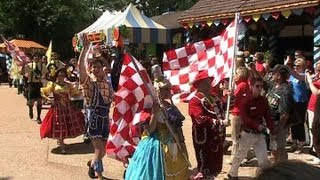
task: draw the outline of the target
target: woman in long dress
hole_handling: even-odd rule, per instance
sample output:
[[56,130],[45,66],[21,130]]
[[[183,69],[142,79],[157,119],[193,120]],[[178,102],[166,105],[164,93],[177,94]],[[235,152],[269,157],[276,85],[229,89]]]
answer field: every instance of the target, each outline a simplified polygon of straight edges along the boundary
[[[182,123],[185,118],[176,107],[172,103],[170,100],[170,85],[169,81],[165,80],[163,81],[155,82],[157,91],[159,95],[160,103],[162,107],[155,103],[151,120],[148,125],[146,125],[140,142],[128,165],[125,176],[125,179],[154,179],[158,180],[167,179],[171,179],[184,180],[188,179],[188,157],[183,135],[182,130]],[[177,143],[174,137],[175,136],[178,141],[179,145]],[[170,127],[172,131],[171,133],[168,127]],[[167,121],[167,126],[165,122],[165,121]]]
[[[78,90],[74,88],[69,84],[65,82],[66,75],[66,71],[63,69],[56,71],[55,82],[48,82],[46,87],[41,88],[42,97],[47,100],[51,102],[52,106],[47,113],[40,128],[40,134],[41,138],[50,138],[57,139],[60,146],[61,151],[62,155],[66,153],[65,148],[64,139],[69,138],[73,138],[83,134],[85,130],[84,114],[80,110],[75,108],[71,105],[70,96],[73,96],[79,94]],[[53,93],[53,99],[51,99],[47,96],[51,93]]]

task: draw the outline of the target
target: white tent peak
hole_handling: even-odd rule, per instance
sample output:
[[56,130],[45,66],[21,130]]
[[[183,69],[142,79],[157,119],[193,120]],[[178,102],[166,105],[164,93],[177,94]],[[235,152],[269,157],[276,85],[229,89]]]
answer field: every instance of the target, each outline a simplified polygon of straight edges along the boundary
[[111,21],[115,17],[121,13],[120,11],[112,11],[106,10],[95,22],[80,32],[76,34],[80,35],[86,33],[96,32],[101,31],[104,29],[104,25]]

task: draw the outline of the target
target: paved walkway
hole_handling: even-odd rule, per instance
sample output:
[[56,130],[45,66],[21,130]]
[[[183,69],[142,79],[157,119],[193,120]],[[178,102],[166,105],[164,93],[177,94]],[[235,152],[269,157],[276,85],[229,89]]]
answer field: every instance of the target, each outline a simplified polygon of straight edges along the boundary
[[[57,146],[56,141],[51,139],[45,139],[41,140],[39,134],[39,125],[28,117],[27,108],[24,97],[21,95],[17,95],[16,89],[11,89],[7,86],[2,84],[0,87],[0,179],[46,179],[51,180],[64,179],[68,179],[72,180],[77,179],[88,179],[86,162],[93,156],[93,150],[90,144],[89,145],[82,143],[82,138],[81,136],[74,139],[66,139],[68,154],[64,155],[59,154],[55,151]],[[124,168],[121,163],[109,158],[104,159],[105,169],[104,174],[108,177],[114,179],[121,179]],[[45,116],[46,110],[44,110],[42,114],[42,118]]]
[[[93,150],[91,146],[83,143],[81,136],[74,139],[66,139],[67,148],[67,155],[61,155],[55,152],[57,145],[55,140],[49,139],[45,139],[41,140],[39,134],[39,125],[34,121],[29,119],[27,111],[26,101],[22,95],[17,95],[16,89],[11,89],[6,85],[0,85],[0,180],[11,179],[30,179],[34,180],[38,179],[59,180],[76,180],[88,179],[86,162],[93,156]],[[182,112],[187,118],[184,123],[183,128],[191,162],[193,169],[196,165],[192,142],[191,133],[191,121],[187,114],[187,104],[182,104],[178,106]],[[124,170],[122,163],[110,158],[104,158],[105,171],[104,175],[109,178],[114,179],[122,179],[122,175]],[[246,177],[244,179],[249,179],[254,176],[255,171],[256,161],[245,167],[241,167],[238,175]],[[230,166],[224,163],[223,170],[218,178],[223,180]],[[310,155],[296,155],[290,154],[290,159],[306,159]],[[46,110],[42,112],[42,118],[45,116]],[[228,154],[224,159],[229,159]]]

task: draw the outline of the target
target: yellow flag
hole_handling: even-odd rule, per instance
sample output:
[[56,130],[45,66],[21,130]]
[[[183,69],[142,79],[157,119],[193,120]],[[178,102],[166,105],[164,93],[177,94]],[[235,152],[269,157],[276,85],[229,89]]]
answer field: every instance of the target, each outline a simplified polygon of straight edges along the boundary
[[48,65],[51,61],[52,46],[52,41],[51,39],[49,46],[45,55],[46,55],[47,59],[47,63]]

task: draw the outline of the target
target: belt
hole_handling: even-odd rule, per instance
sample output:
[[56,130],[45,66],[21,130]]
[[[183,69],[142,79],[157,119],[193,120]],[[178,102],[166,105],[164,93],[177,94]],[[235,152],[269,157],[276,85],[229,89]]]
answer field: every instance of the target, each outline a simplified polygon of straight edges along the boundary
[[85,106],[85,108],[90,109],[109,109],[109,106],[102,106],[96,105],[98,106],[88,105],[90,106]]
[[244,128],[243,127],[243,131],[247,133],[255,134],[259,134],[262,133],[257,130]]

